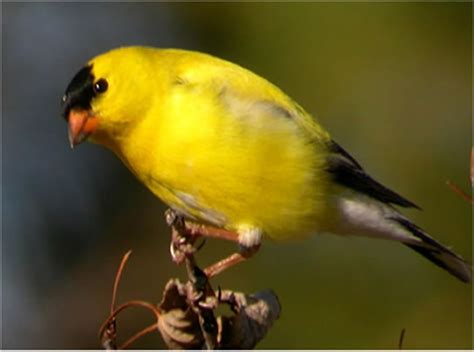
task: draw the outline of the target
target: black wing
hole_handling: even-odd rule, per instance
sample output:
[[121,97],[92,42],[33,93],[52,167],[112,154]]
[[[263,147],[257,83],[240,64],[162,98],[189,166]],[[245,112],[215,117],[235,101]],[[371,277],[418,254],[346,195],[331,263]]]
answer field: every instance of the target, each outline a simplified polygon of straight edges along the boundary
[[375,180],[366,173],[362,167],[351,155],[335,142],[331,140],[330,149],[332,153],[329,158],[328,163],[328,170],[336,182],[347,187],[365,194],[380,201],[405,207],[410,207],[419,208],[417,205],[401,196],[395,192],[389,189]]

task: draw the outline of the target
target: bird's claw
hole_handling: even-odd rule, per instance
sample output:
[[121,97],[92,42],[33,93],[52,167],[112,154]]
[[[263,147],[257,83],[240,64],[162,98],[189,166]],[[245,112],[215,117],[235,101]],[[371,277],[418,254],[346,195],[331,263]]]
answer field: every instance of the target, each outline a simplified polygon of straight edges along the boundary
[[170,208],[165,211],[165,220],[168,226],[171,227],[175,226],[179,221],[180,223],[180,217],[175,210],[174,210]]
[[205,243],[205,240],[196,246],[195,241],[198,236],[196,236],[186,230],[186,226],[184,218],[175,211],[169,208],[165,213],[166,222],[172,229],[172,236],[170,246],[170,251],[172,259],[175,263],[180,264],[184,262],[185,258],[191,256],[202,248]]
[[175,263],[180,264],[184,262],[185,258],[194,254],[196,250],[193,245],[193,244],[188,242],[187,238],[181,236],[177,237],[173,236],[170,245],[170,252],[172,259]]

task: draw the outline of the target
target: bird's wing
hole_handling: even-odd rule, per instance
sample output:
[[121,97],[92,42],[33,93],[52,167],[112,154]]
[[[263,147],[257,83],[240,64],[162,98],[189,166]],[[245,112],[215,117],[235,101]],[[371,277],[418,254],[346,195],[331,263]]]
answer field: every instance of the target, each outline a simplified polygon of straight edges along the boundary
[[[246,98],[246,94],[232,95],[226,97],[223,93],[222,98],[232,102],[233,107],[240,106],[251,107],[256,112],[264,110],[277,118],[282,118],[291,120],[305,133],[317,149],[321,150],[321,145],[330,152],[327,155],[327,169],[332,176],[334,181],[344,186],[367,195],[382,202],[407,207],[420,208],[412,202],[386,187],[372,178],[352,156],[338,144],[330,138],[329,134],[321,127],[314,117],[309,114],[301,107],[289,98],[284,95],[275,99],[270,99],[267,97],[255,100],[250,100],[250,98]],[[239,92],[231,88],[229,91]],[[248,103],[254,101],[253,104]]]
[[405,207],[412,207],[419,208],[417,205],[396,193],[375,180],[369,175],[365,171],[359,163],[345,150],[341,146],[332,140],[329,146],[331,153],[328,162],[328,170],[336,182],[353,190],[363,193],[384,203],[394,204]]
[[199,60],[193,61],[192,65],[187,65],[179,72],[177,81],[183,85],[199,91],[204,91],[211,94],[207,97],[215,100],[213,101],[223,105],[225,110],[234,116],[241,118],[248,116],[271,116],[277,119],[285,119],[292,122],[314,142],[324,144],[330,141],[330,136],[312,116],[276,86],[265,79],[244,68],[234,64],[213,58],[206,57],[204,61]]
[[327,170],[332,176],[335,182],[385,203],[418,208],[415,204],[384,186],[369,176],[358,162],[338,144],[332,140],[328,132],[323,129],[315,117],[311,115],[273,84],[247,70],[232,64],[223,64],[208,66],[206,61],[206,68],[197,70],[197,66],[189,67],[183,81],[196,87],[201,87],[212,92],[212,96],[225,106],[225,110],[240,118],[247,116],[270,116],[276,119],[284,119],[292,122],[314,147],[318,149],[318,153],[326,155]]

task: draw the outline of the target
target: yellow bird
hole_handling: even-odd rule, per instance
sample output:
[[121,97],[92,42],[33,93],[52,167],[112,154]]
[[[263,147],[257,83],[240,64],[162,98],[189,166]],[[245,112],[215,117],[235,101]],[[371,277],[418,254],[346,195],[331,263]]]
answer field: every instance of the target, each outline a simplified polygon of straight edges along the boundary
[[431,237],[396,210],[394,206],[417,207],[412,203],[374,180],[351,155],[335,142],[311,115],[278,88],[259,76],[237,65],[206,54],[184,50],[143,47],[125,47],[113,50],[92,59],[76,74],[68,86],[62,100],[63,117],[68,121],[70,142],[72,147],[88,138],[112,150],[136,176],[160,199],[182,216],[237,233],[241,251],[249,253],[260,245],[263,237],[278,240],[300,238],[321,232],[347,235],[361,235],[398,241],[406,245],[465,282],[471,281],[471,268],[461,257]]

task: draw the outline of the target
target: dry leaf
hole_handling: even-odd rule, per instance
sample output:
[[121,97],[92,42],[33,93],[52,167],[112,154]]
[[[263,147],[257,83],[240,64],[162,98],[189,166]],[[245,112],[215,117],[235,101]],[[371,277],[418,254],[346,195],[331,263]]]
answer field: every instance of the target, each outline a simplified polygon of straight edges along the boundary
[[[221,303],[230,305],[235,315],[217,318],[218,326],[218,348],[228,348],[250,349],[255,347],[258,342],[262,340],[275,321],[279,318],[281,308],[277,296],[270,290],[262,291],[252,295],[225,290],[220,295]],[[172,349],[201,349],[206,346],[199,322],[199,317],[189,305],[190,300],[188,296],[190,291],[186,284],[182,284],[176,279],[171,279],[167,284],[164,291],[162,301],[159,306],[162,313],[158,324],[158,328],[167,346]]]
[[204,339],[200,328],[198,315],[188,306],[185,286],[176,279],[171,279],[167,284],[164,290],[162,301],[159,306],[162,313],[158,323],[158,328],[166,345],[172,349],[201,349],[204,343]]
[[231,291],[224,291],[221,296],[221,301],[229,301],[236,314],[230,317],[218,317],[219,330],[218,339],[220,348],[231,349],[252,349],[263,339],[273,324],[280,317],[281,306],[275,293],[270,290],[265,290],[252,295],[248,295],[243,293],[235,293]]

